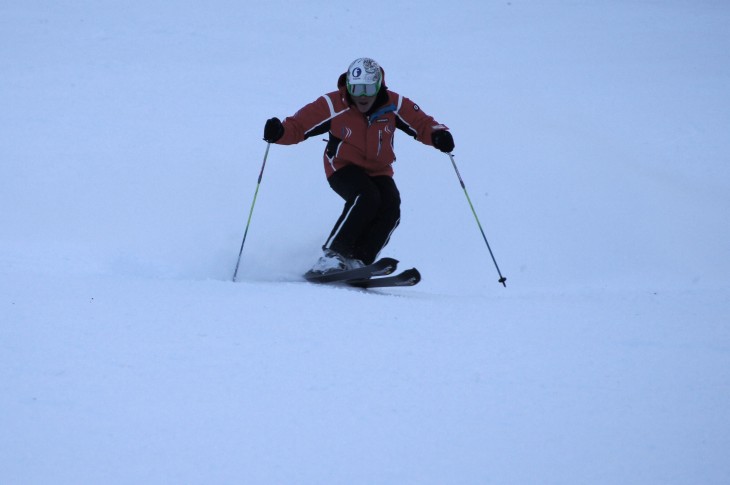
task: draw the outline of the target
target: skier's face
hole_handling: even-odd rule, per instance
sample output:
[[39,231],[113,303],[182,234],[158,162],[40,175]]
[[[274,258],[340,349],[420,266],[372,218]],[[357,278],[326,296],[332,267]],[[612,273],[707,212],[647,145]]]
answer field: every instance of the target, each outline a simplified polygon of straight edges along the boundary
[[361,96],[353,97],[354,102],[358,109],[361,113],[365,113],[370,110],[374,103],[376,98],[375,94],[374,96]]

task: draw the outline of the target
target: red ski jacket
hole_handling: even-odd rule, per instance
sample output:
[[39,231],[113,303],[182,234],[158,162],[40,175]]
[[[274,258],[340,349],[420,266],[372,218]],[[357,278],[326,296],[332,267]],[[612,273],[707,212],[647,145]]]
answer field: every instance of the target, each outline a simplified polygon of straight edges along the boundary
[[297,144],[312,136],[329,133],[329,138],[323,158],[327,178],[342,167],[352,164],[362,167],[370,176],[393,175],[392,165],[396,159],[393,146],[395,130],[399,129],[425,144],[432,146],[431,135],[434,131],[449,129],[421,110],[419,106],[409,99],[387,89],[384,82],[370,111],[363,115],[352,102],[345,85],[346,74],[342,73],[338,81],[338,90],[326,94],[302,108],[298,112],[284,120],[284,135],[275,143],[285,145]]

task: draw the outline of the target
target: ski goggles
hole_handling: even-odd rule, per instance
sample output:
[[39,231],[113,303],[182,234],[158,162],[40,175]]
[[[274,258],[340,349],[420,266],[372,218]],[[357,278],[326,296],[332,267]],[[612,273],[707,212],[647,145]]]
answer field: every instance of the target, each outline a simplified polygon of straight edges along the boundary
[[347,89],[350,95],[354,97],[359,97],[364,96],[371,97],[376,95],[379,91],[381,83],[380,82],[372,84],[353,84],[347,83]]

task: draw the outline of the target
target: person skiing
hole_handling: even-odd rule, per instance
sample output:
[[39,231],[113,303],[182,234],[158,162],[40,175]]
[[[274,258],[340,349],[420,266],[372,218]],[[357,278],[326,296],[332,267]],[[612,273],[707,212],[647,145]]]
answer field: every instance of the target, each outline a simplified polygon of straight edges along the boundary
[[284,120],[274,117],[267,120],[264,129],[264,141],[284,145],[297,144],[313,136],[329,133],[329,138],[323,156],[325,173],[330,186],[345,202],[343,209],[323,247],[323,254],[309,272],[321,274],[355,268],[373,263],[390,238],[400,221],[400,194],[393,177],[394,172],[392,166],[396,159],[393,143],[396,127],[421,142],[449,154],[454,148],[454,140],[447,127],[422,111],[419,106],[408,98],[388,89],[384,79],[384,69],[372,58],[357,58],[339,78],[336,91],[325,94]]

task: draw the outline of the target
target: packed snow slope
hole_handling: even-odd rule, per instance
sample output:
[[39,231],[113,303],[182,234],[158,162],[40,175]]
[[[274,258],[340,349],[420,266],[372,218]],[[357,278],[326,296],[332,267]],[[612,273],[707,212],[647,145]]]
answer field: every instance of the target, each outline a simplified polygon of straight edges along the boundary
[[[251,484],[730,484],[730,91],[730,3],[718,1],[541,1],[301,2],[5,0],[0,9],[0,484],[156,483]],[[230,282],[264,156],[263,123],[270,116],[285,117],[334,87],[337,77],[355,57],[372,56],[385,67],[387,84],[450,127],[456,140],[455,159],[501,269],[508,279],[503,288],[448,156],[399,134],[395,173],[403,200],[401,225],[384,253],[421,270],[424,280],[416,288],[370,291],[312,285],[301,281],[342,207],[323,177],[320,137],[294,147],[271,146],[236,283]]]

